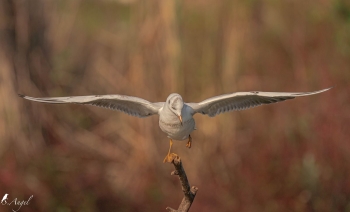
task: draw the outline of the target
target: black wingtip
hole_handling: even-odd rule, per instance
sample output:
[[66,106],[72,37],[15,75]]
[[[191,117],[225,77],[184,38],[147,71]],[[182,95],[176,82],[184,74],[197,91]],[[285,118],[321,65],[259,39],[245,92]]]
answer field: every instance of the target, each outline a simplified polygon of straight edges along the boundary
[[18,96],[24,98],[25,96],[26,95],[20,94],[18,94]]

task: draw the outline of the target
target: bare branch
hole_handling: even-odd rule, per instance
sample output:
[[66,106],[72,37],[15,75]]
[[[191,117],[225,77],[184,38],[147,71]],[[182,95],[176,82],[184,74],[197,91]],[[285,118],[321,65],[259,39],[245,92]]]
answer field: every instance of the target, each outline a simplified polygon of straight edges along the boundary
[[173,153],[171,155],[172,160],[171,161],[175,168],[175,171],[172,172],[171,175],[178,175],[181,183],[183,194],[184,192],[184,197],[177,210],[174,209],[169,207],[165,208],[170,212],[188,212],[198,190],[198,188],[194,186],[190,187],[184,168],[183,168],[181,160],[179,156]]

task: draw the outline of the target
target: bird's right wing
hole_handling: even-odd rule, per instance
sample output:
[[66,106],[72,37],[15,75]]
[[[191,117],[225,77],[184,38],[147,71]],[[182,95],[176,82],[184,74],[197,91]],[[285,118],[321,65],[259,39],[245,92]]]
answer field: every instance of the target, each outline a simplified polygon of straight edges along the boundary
[[210,98],[198,103],[186,103],[193,109],[193,113],[200,113],[210,115],[208,116],[213,117],[221,113],[227,112],[235,110],[243,110],[258,106],[260,105],[274,103],[286,100],[295,98],[296,97],[312,95],[324,92],[332,88],[329,88],[321,90],[312,92],[289,93],[285,92],[260,92],[256,91],[250,92],[238,92],[230,94],[226,94]]
[[146,117],[151,115],[158,114],[159,110],[164,104],[164,102],[159,102],[153,103],[143,99],[136,97],[121,95],[104,95],[82,96],[58,97],[52,97],[36,98],[19,94],[19,96],[25,99],[38,102],[56,104],[74,103],[75,104],[84,104],[102,107],[109,109],[120,111],[132,116],[141,117]]

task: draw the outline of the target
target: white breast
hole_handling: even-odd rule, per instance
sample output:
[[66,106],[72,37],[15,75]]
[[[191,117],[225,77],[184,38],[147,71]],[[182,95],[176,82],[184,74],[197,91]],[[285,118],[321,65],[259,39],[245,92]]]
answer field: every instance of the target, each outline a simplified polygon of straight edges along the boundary
[[188,106],[184,105],[182,112],[183,125],[182,126],[179,119],[175,114],[171,113],[163,112],[165,113],[160,113],[159,121],[159,125],[162,131],[167,134],[169,138],[176,140],[186,140],[191,132],[195,129],[195,121],[192,116],[190,109]]

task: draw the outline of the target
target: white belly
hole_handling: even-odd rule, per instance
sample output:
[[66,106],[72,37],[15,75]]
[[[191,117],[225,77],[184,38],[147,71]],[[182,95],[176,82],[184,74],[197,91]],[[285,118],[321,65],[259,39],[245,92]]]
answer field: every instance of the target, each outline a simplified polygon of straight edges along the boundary
[[186,140],[189,136],[189,135],[195,128],[195,122],[193,118],[191,116],[191,118],[183,122],[183,125],[181,125],[179,121],[177,122],[172,123],[168,123],[164,122],[160,117],[159,121],[159,125],[162,131],[166,133],[167,134],[169,138],[176,140]]

